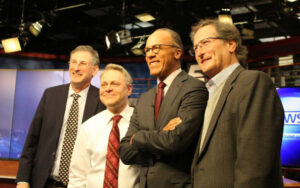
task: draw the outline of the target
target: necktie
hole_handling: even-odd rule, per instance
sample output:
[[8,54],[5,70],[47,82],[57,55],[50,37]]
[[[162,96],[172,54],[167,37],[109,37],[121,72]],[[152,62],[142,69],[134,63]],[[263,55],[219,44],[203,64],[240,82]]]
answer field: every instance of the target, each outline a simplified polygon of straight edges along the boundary
[[113,117],[113,126],[110,133],[109,138],[107,150],[106,161],[105,172],[104,179],[103,188],[117,188],[118,186],[118,180],[119,160],[119,152],[120,138],[118,124],[122,116],[118,115],[117,115]]
[[163,99],[163,90],[166,85],[164,84],[166,83],[160,82],[158,85],[158,87],[155,100],[155,119],[157,120],[159,112],[160,107]]
[[78,110],[79,112],[78,98],[81,96],[77,94],[72,94],[73,98],[73,103],[72,103],[69,115],[67,122],[67,125],[64,137],[62,151],[59,169],[59,178],[61,182],[65,185],[69,184],[68,183],[68,178],[70,162],[77,134],[78,124]]

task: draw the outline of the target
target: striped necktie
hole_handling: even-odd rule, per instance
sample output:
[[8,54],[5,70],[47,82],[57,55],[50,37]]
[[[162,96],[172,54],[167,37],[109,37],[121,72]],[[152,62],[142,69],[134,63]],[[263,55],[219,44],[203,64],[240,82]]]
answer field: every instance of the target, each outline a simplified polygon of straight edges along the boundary
[[120,137],[118,125],[118,123],[122,117],[121,115],[117,115],[113,117],[113,126],[110,133],[109,138],[107,149],[106,162],[104,179],[103,188],[117,188],[118,186],[118,181],[119,161],[119,153]]

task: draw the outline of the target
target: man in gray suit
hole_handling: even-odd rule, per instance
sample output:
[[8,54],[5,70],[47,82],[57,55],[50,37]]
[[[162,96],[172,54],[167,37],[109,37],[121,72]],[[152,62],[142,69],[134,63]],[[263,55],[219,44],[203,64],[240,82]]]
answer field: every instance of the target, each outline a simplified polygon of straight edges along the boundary
[[217,20],[202,20],[192,27],[191,38],[194,44],[193,51],[194,49],[196,59],[201,69],[209,78],[209,80],[206,85],[209,92],[209,98],[206,110],[202,131],[198,143],[192,165],[192,179],[193,187],[198,188],[202,187],[215,188],[248,188],[282,187],[282,177],[280,171],[280,154],[283,126],[284,114],[282,104],[275,88],[271,80],[265,73],[258,71],[252,71],[244,69],[247,50],[242,46],[240,33],[233,24],[223,23]]
[[[172,30],[164,28],[165,29],[159,29],[150,35],[147,41],[145,51],[146,60],[150,71],[150,74],[158,78],[159,83],[163,82],[166,85],[163,90],[163,98],[158,112],[158,104],[156,99],[160,98],[159,94],[161,90],[155,87],[142,95],[138,101],[131,119],[128,131],[126,135],[122,140],[120,146],[120,157],[125,164],[139,164],[143,166],[140,177],[140,188],[158,188],[191,187],[190,176],[190,167],[195,149],[197,139],[202,126],[204,111],[206,106],[207,96],[207,92],[204,83],[190,76],[180,68],[180,62],[183,52],[183,48],[181,40],[178,34]],[[178,125],[174,128],[177,123]]]

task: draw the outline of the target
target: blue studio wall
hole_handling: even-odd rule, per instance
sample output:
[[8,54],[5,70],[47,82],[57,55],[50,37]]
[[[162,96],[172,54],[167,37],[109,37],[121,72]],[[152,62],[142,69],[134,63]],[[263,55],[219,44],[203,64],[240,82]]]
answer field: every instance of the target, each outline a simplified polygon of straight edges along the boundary
[[[2,92],[0,92],[0,158],[11,159],[19,159],[21,154],[28,130],[36,109],[43,93],[46,88],[70,82],[67,62],[63,61],[56,61],[24,59],[0,57],[0,87]],[[139,64],[124,63],[121,65],[125,67],[134,79],[133,92],[130,98],[137,98],[148,89],[152,87],[156,84],[156,80],[150,76],[146,63]],[[99,73],[92,79],[92,85],[99,87],[100,81],[100,74],[105,65],[101,63]]]

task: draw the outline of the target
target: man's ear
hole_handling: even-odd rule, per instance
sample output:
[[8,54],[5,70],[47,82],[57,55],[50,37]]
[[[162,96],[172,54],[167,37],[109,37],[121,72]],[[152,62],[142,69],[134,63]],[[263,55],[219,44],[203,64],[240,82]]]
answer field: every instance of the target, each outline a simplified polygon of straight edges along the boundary
[[182,50],[178,48],[177,49],[175,53],[175,58],[176,60],[180,60],[180,59],[182,55]]
[[94,76],[98,73],[99,69],[99,66],[97,65],[93,67],[93,71],[92,75]]
[[132,91],[133,87],[132,84],[128,84],[130,85],[127,85],[128,91],[128,95],[129,97],[132,93]]
[[229,52],[233,53],[234,52],[235,52],[237,47],[237,43],[235,41],[231,40],[227,42]]

